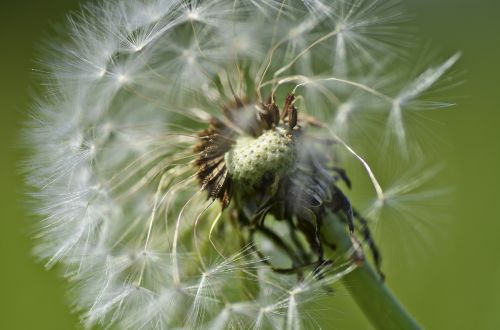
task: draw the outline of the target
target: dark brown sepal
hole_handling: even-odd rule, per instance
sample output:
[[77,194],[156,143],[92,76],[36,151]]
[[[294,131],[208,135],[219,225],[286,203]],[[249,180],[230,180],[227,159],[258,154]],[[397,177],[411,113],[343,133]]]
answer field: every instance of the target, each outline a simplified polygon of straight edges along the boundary
[[281,117],[283,119],[284,119],[289,115],[290,109],[292,106],[295,99],[295,95],[293,94],[288,94],[285,100],[284,106],[282,110]]
[[290,129],[292,129],[297,125],[298,119],[298,113],[296,107],[293,105],[292,104],[289,108],[289,112],[288,114],[289,120],[288,124]]

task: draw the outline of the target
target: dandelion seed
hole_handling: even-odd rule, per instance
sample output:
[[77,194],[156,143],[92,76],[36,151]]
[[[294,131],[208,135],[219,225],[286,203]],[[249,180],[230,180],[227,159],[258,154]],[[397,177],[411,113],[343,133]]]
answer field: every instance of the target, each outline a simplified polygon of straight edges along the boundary
[[380,255],[366,220],[350,201],[345,188],[352,185],[338,152],[344,150],[363,166],[378,198],[368,213],[378,219],[381,205],[405,210],[400,202],[420,199],[409,192],[423,180],[408,180],[384,191],[376,175],[380,169],[369,163],[361,152],[364,142],[345,137],[367,130],[358,117],[368,111],[380,117],[378,129],[399,140],[402,155],[405,151],[407,121],[403,112],[424,93],[430,90],[458,59],[457,54],[439,66],[427,70],[405,85],[394,86],[390,64],[399,60],[410,45],[399,31],[404,17],[394,1],[253,0],[249,1],[208,0],[192,1],[171,0],[109,1],[86,6],[70,17],[64,41],[48,44],[50,59],[41,70],[48,96],[39,99],[26,133],[33,155],[26,165],[41,219],[35,252],[50,267],[60,263],[74,286],[73,301],[86,326],[100,325],[122,329],[224,329],[228,328],[299,329],[306,324],[308,303],[330,292],[326,290],[355,268],[364,253],[359,243],[340,264],[331,251],[336,242],[327,242],[321,233],[325,221],[332,221],[331,214],[348,230],[354,243],[364,238],[380,272]]

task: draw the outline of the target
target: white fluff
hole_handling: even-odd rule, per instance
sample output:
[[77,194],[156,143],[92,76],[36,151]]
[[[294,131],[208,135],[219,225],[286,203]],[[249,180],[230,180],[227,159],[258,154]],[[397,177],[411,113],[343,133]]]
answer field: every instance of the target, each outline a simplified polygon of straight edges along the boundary
[[[337,281],[339,274],[327,274],[324,280],[308,279],[298,285],[295,278],[273,274],[258,262],[248,262],[248,250],[238,251],[237,242],[227,243],[234,251],[227,259],[206,255],[208,230],[219,214],[219,207],[200,192],[191,164],[197,132],[205,127],[207,118],[220,115],[220,107],[232,99],[231,91],[243,96],[267,98],[273,90],[280,94],[296,89],[300,111],[319,119],[355,150],[364,148],[360,138],[371,127],[396,137],[404,150],[406,143],[404,112],[415,108],[415,102],[439,80],[458,58],[454,56],[440,66],[423,72],[414,81],[402,86],[386,67],[398,62],[401,55],[411,50],[404,34],[398,33],[403,17],[395,1],[327,0],[191,0],[110,0],[87,6],[69,18],[63,38],[48,45],[43,77],[47,92],[38,99],[26,135],[34,154],[26,165],[37,206],[36,213],[41,216],[36,252],[50,266],[62,264],[69,279],[75,283],[74,304],[88,327],[97,324],[124,329],[243,329],[299,329],[308,316],[300,311],[304,303],[322,294],[321,285]],[[260,290],[255,296],[241,286],[244,281],[256,282]],[[404,191],[394,189],[386,193],[392,198],[412,187],[406,184]],[[367,112],[381,119],[370,123],[362,118]],[[253,82],[241,80],[241,71],[247,71]],[[193,231],[195,220],[199,223],[198,234]]]

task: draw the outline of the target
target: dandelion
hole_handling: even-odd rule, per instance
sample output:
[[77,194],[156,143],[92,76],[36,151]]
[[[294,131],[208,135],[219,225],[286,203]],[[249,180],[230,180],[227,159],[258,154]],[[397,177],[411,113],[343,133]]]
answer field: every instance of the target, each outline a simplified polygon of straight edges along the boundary
[[[409,156],[411,140],[407,133],[406,112],[445,104],[431,102],[426,95],[457,60],[458,54],[420,73],[403,85],[395,67],[404,63],[402,54],[411,49],[400,27],[405,18],[396,1],[250,0],[149,0],[123,1],[113,0],[83,7],[81,11],[70,16],[63,40],[50,43],[42,75],[46,91],[38,100],[26,133],[33,155],[26,165],[41,219],[35,252],[48,266],[61,265],[68,280],[74,283],[73,302],[85,325],[134,329],[296,329],[315,326],[307,311],[308,303],[331,293],[332,284],[365,266],[365,249],[381,276],[381,256],[364,216],[347,197],[351,184],[343,159],[355,159],[370,179],[376,200],[367,214],[379,218],[382,208],[405,200],[396,198],[420,182],[405,182],[398,188],[383,190],[372,164],[359,151],[378,138],[381,146],[396,141],[401,158]],[[367,122],[367,114],[376,120]]]

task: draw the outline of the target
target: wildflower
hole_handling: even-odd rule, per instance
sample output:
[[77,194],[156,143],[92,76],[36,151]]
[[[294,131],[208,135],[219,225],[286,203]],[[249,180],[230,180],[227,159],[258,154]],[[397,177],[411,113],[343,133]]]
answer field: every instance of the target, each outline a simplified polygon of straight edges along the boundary
[[387,199],[370,165],[356,150],[354,135],[366,129],[356,118],[365,112],[388,117],[381,130],[397,140],[403,151],[407,143],[404,116],[458,59],[456,55],[402,87],[388,72],[387,65],[397,61],[404,39],[398,32],[401,15],[394,1],[251,0],[247,1],[208,0],[200,1],[162,0],[126,1],[115,0],[87,6],[69,18],[69,41],[50,44],[53,60],[47,62],[43,78],[48,90],[38,102],[27,132],[34,153],[28,165],[30,182],[37,190],[38,212],[42,217],[36,252],[48,265],[63,264],[66,276],[75,284],[75,304],[87,326],[98,324],[126,329],[212,328],[300,328],[308,318],[301,311],[307,302],[329,292],[328,287],[354,268],[365,257],[360,246],[342,264],[327,255],[337,242],[328,242],[320,233],[326,221],[339,221],[348,229],[356,246],[363,238],[378,268],[381,258],[364,216],[352,206],[345,192],[352,186],[341,160],[343,150],[356,159],[365,169],[374,186],[379,205]]

